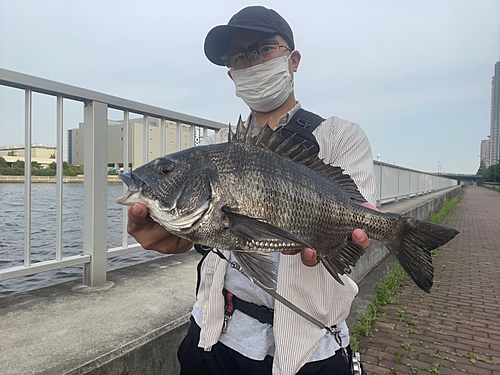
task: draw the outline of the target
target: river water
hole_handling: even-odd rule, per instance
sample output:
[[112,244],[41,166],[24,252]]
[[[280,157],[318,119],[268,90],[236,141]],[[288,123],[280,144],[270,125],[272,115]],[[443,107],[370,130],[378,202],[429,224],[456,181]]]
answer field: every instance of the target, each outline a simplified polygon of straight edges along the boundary
[[[23,265],[24,252],[24,184],[18,183],[0,183],[0,269]],[[32,263],[48,260],[55,259],[56,233],[56,183],[33,183],[32,188],[31,236],[32,254]],[[63,257],[82,254],[83,242],[82,236],[83,220],[83,183],[68,183],[63,185]],[[83,266],[80,265],[8,280],[0,282],[0,297],[48,286],[76,279],[82,278]],[[123,194],[123,185],[118,183],[108,183],[108,249],[121,246],[122,242],[122,206],[115,203],[116,198]],[[127,256],[114,257],[108,260],[108,271],[119,268],[162,257],[163,255],[153,251],[143,251]],[[137,242],[129,236],[129,245]]]

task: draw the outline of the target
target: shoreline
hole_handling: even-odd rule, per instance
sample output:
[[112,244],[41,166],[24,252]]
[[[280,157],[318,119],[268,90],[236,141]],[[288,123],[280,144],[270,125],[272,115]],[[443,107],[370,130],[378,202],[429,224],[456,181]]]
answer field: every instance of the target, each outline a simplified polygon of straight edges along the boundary
[[[24,176],[0,176],[0,183],[25,183]],[[51,176],[32,176],[31,183],[56,183],[57,179]],[[65,176],[62,181],[64,183],[83,183],[84,181],[83,176],[72,177],[74,176]],[[123,183],[118,177],[114,178],[108,178],[108,183]]]

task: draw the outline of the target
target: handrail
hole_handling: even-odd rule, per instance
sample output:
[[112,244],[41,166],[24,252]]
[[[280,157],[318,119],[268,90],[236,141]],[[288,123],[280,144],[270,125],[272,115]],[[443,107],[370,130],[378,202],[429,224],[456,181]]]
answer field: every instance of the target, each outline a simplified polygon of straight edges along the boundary
[[99,102],[106,103],[109,108],[126,111],[143,115],[148,115],[153,117],[164,118],[169,121],[179,121],[185,124],[202,127],[214,130],[219,130],[228,126],[225,124],[217,122],[161,108],[130,100],[94,91],[41,78],[1,68],[0,69],[0,85],[22,89],[54,96],[60,96],[64,98],[87,103],[94,101]]
[[[32,108],[31,104],[32,92],[36,92],[57,97],[57,145],[58,155],[62,155],[63,99],[70,99],[82,102],[84,106],[84,159],[85,173],[83,177],[84,192],[83,250],[81,255],[63,257],[61,249],[62,229],[62,210],[63,182],[82,180],[82,176],[62,176],[62,158],[57,159],[57,177],[39,176],[31,176],[31,168],[26,168],[25,176],[0,176],[0,182],[17,180],[25,182],[25,223],[24,265],[4,269],[0,269],[0,281],[79,264],[84,264],[84,283],[91,286],[98,286],[106,282],[106,258],[128,254],[143,250],[139,244],[127,244],[126,224],[127,216],[124,206],[122,221],[123,240],[121,247],[107,249],[106,221],[107,217],[107,180],[117,178],[107,175],[108,108],[123,110],[124,120],[123,165],[126,172],[129,164],[128,135],[132,125],[128,118],[131,112],[143,115],[143,162],[150,160],[148,146],[150,117],[160,119],[160,153],[165,153],[165,137],[166,121],[176,122],[177,130],[175,140],[176,150],[181,150],[181,123],[192,127],[190,145],[195,145],[200,135],[199,128],[203,128],[203,136],[207,136],[207,129],[218,130],[225,128],[224,124],[73,86],[0,68],[0,85],[21,89],[25,91],[25,138],[26,162],[30,166],[30,160],[32,121]],[[26,182],[47,182],[55,180],[57,185],[56,219],[56,259],[31,264],[31,184]],[[393,201],[456,185],[456,181],[414,170],[385,163],[375,162],[375,175],[377,186],[377,206],[389,201]]]
[[452,179],[435,175],[435,174],[423,172],[408,168],[382,162],[374,161],[375,175],[377,190],[376,202],[378,207],[385,203],[388,203],[393,201],[397,202],[402,199],[420,195],[457,185],[457,181]]
[[[144,162],[148,161],[149,118],[158,118],[160,122],[160,133],[164,136],[167,122],[175,122],[177,130],[176,151],[181,149],[181,131],[183,124],[191,127],[190,146],[195,144],[195,132],[199,135],[199,128],[203,128],[203,135],[207,136],[207,129],[218,131],[228,125],[221,123],[137,102],[98,92],[0,68],[0,85],[25,90],[25,165],[31,165],[32,125],[32,92],[55,96],[57,100],[57,155],[63,155],[63,98],[81,102],[84,106],[84,158],[85,172],[84,179],[83,255],[62,257],[62,209],[63,183],[83,178],[62,176],[62,157],[58,158],[55,178],[57,186],[56,211],[56,228],[55,259],[31,264],[31,182],[48,182],[53,180],[49,177],[31,175],[31,168],[25,168],[25,176],[0,176],[0,182],[19,180],[24,182],[25,195],[24,204],[24,265],[4,269],[0,269],[0,281],[79,264],[84,264],[84,283],[91,286],[96,286],[106,282],[106,258],[141,251],[142,247],[135,245],[128,246],[126,233],[124,233],[122,247],[108,250],[106,229],[107,209],[107,169],[108,108],[119,110],[124,112],[125,141],[124,148],[128,147],[129,113],[143,114],[143,130]],[[124,149],[123,166],[129,168],[128,150]],[[123,228],[126,228],[126,207],[123,207]],[[163,139],[160,151],[165,152],[165,143]]]

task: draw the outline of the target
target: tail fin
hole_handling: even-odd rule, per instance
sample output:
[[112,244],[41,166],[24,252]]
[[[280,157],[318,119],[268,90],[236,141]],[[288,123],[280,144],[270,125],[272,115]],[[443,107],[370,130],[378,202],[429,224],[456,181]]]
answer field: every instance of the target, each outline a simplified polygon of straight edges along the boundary
[[430,251],[438,247],[443,245],[455,237],[459,232],[454,229],[416,219],[409,217],[402,217],[397,215],[401,220],[400,230],[396,232],[394,236],[384,239],[380,239],[396,257],[403,268],[413,280],[420,289],[429,292],[433,284],[433,272],[432,259]]

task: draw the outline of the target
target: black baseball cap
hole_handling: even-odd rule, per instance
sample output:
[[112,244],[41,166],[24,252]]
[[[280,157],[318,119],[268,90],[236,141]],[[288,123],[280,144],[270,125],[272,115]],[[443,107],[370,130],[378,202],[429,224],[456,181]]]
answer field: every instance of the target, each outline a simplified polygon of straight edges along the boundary
[[266,8],[262,6],[249,6],[241,10],[230,19],[227,25],[219,25],[210,30],[205,39],[204,50],[207,57],[210,61],[217,65],[224,66],[225,62],[221,58],[228,50],[230,42],[237,33],[244,30],[251,30],[269,33],[278,34],[285,39],[291,49],[294,50],[294,42],[292,29],[283,17],[274,10]]

